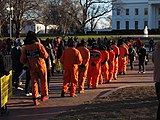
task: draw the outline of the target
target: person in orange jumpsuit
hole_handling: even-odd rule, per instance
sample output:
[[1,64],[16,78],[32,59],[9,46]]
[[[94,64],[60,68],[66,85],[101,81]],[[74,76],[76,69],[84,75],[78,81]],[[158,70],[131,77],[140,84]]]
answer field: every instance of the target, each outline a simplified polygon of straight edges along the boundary
[[106,51],[106,46],[102,45],[101,47],[100,45],[100,50],[102,58],[101,56],[101,71],[99,79],[99,83],[102,84],[103,82],[103,78],[102,74],[103,74],[105,79],[104,83],[108,82],[109,78],[108,75],[109,65],[108,67],[109,54],[107,50]]
[[124,45],[123,43],[122,46],[121,44],[119,48],[120,54],[120,55],[118,59],[118,66],[119,64],[118,70],[120,76],[123,72],[124,76],[126,72],[126,64],[127,60],[126,57],[128,54],[128,50]]
[[115,42],[116,41],[112,41],[111,45],[112,43],[112,46],[111,46],[113,50],[115,53],[114,67],[113,78],[115,80],[117,80],[118,68],[118,59],[119,53],[120,55],[119,49]]
[[109,53],[109,58],[108,62],[109,66],[109,78],[108,83],[112,81],[113,80],[113,76],[114,68],[116,67],[114,67],[115,53],[111,48],[110,46],[107,46],[107,50]]
[[83,59],[82,63],[79,67],[79,73],[78,80],[79,88],[78,92],[80,93],[84,93],[84,86],[87,75],[88,67],[89,66],[90,52],[86,46],[86,42],[83,40],[81,40],[80,46],[77,48],[80,52],[82,56],[82,60]]
[[48,94],[47,74],[47,70],[46,66],[45,59],[47,59],[48,55],[44,47],[40,42],[36,42],[37,38],[35,33],[31,31],[30,30],[27,34],[26,38],[24,42],[25,44],[23,48],[22,49],[22,53],[20,59],[21,63],[24,64],[28,62],[29,63],[31,79],[32,87],[32,95],[34,103],[34,105],[38,105],[40,104],[37,98],[38,98],[38,80],[40,77],[41,85],[41,101],[47,101],[45,100],[49,99]]
[[90,51],[90,55],[89,66],[87,75],[88,79],[87,84],[89,89],[90,86],[95,89],[97,85],[99,78],[99,74],[100,68],[101,64],[100,66],[101,60],[101,54],[99,50],[96,49],[98,48],[97,45],[94,43],[93,42],[92,49]]
[[76,96],[75,92],[76,94],[76,90],[78,83],[78,66],[82,64],[82,57],[79,51],[75,47],[75,42],[71,39],[69,39],[68,42],[68,48],[64,50],[64,51],[60,59],[60,61],[64,66],[63,83],[63,89],[61,93],[61,97],[65,97],[66,92],[67,93],[69,85],[70,85],[70,95],[71,97],[75,97]]

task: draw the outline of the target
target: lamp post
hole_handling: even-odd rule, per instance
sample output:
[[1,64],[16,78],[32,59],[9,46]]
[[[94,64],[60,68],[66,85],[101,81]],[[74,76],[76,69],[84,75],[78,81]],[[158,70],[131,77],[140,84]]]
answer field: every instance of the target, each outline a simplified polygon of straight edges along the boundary
[[10,25],[9,23],[10,29],[10,31],[9,29],[10,33],[10,40],[12,37],[12,25],[13,13],[13,7],[8,7],[7,10],[9,11],[10,21]]

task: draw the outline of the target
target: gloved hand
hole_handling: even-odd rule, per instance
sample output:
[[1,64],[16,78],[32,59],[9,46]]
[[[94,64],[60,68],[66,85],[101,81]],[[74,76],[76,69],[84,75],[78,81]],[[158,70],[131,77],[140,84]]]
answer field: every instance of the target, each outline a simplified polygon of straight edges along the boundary
[[91,64],[92,66],[96,66],[96,65],[93,61]]
[[78,67],[81,68],[85,68],[85,66],[86,65],[82,64]]
[[105,62],[101,62],[101,67],[104,63],[105,65]]

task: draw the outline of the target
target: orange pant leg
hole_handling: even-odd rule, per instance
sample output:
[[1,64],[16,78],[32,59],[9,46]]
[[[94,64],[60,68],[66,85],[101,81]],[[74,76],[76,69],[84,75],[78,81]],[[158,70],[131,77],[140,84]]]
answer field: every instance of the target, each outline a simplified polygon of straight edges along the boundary
[[93,68],[92,79],[91,83],[92,83],[91,87],[92,85],[92,88],[96,88],[98,82],[99,76],[99,70],[97,68]]
[[79,70],[79,74],[78,81],[79,87],[79,91],[84,90],[84,86],[87,75],[87,69],[86,68],[82,68],[80,69]]
[[103,79],[102,72],[102,67],[100,67],[99,72],[98,78],[97,85],[100,83],[101,85],[103,83]]
[[115,60],[114,64],[114,68],[113,77],[116,78],[117,78],[118,70],[118,60],[119,59]]
[[78,67],[76,68],[72,68],[71,66],[70,70],[71,80],[70,78],[71,83],[70,96],[74,96],[76,92],[76,90],[78,83]]
[[109,65],[109,80],[112,80],[113,78],[114,65],[114,62],[111,62]]
[[125,72],[126,72],[126,68],[127,64],[125,63],[127,63],[126,59],[123,59],[122,62],[122,71]]
[[109,70],[108,65],[104,65],[102,66],[102,70],[104,77],[106,83],[109,79],[108,73],[109,74],[108,68]]
[[48,89],[47,76],[47,72],[43,71],[39,73],[41,74],[40,75],[41,89],[41,96],[48,96]]
[[76,88],[78,84],[78,68],[75,68],[75,69],[71,67],[66,67],[65,70],[63,77],[63,88],[64,92],[67,92],[69,83],[70,85],[70,96],[74,96],[76,92]]
[[39,93],[38,90],[38,79],[34,79],[32,75],[31,77],[32,89],[32,98],[37,98]]
[[122,58],[119,58],[118,61],[118,72],[123,72],[123,65]]
[[87,84],[89,86],[91,86],[92,77],[93,71],[93,67],[91,66],[89,66],[87,74],[87,79],[88,77]]
[[63,90],[66,94],[68,90],[68,85],[69,85],[71,81],[69,80],[71,79],[70,76],[70,72],[68,68],[65,68],[63,76]]
[[99,76],[99,80],[98,83],[101,84],[103,83],[103,79],[102,72]]

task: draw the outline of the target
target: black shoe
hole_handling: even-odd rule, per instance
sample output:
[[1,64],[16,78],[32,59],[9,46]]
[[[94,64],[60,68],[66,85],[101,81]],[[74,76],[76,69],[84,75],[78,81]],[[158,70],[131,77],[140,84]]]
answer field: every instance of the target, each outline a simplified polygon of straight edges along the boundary
[[117,80],[117,78],[112,78],[115,80]]
[[123,72],[119,72],[118,75],[121,75],[122,73]]
[[123,72],[123,76],[124,75],[127,73]]
[[64,90],[62,90],[61,95],[61,97],[65,97],[65,93]]

